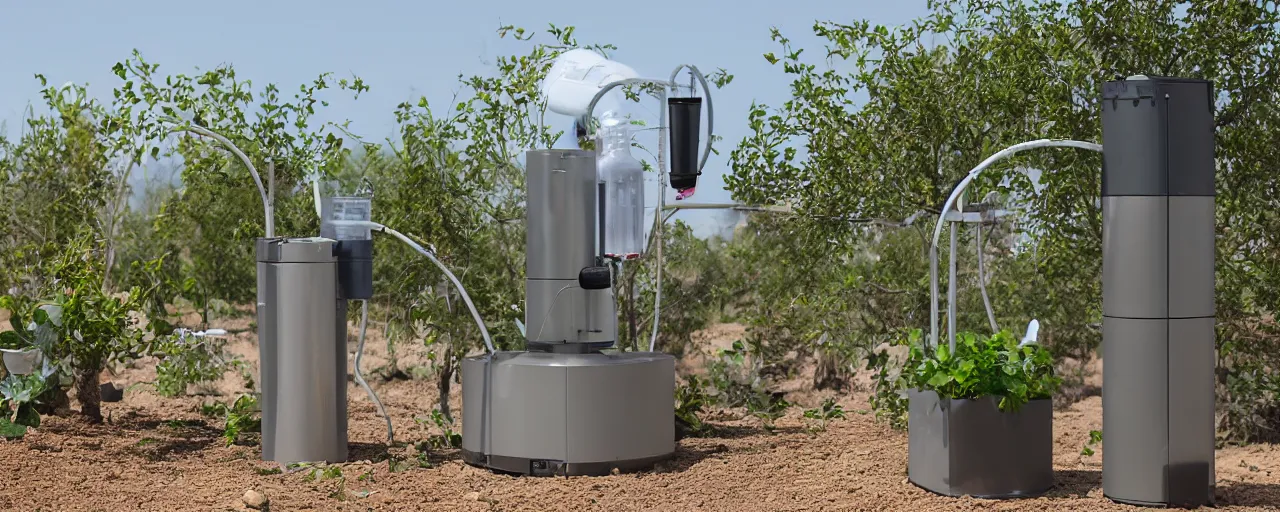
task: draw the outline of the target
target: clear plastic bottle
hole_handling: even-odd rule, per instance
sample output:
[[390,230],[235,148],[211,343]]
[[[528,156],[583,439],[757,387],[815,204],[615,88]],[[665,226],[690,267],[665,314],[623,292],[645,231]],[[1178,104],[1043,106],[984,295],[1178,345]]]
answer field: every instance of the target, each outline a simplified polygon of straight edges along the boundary
[[598,174],[605,187],[605,256],[625,259],[635,259],[643,253],[644,238],[644,173],[642,164],[632,156],[630,134],[626,125],[614,120],[606,120],[599,133],[601,148],[598,160]]

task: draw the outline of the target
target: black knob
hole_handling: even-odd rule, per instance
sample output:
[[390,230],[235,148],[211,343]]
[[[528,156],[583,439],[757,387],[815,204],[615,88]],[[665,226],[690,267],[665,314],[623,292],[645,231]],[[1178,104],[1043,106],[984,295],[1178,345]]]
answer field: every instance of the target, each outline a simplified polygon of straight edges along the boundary
[[593,290],[606,289],[612,287],[610,268],[603,266],[596,266],[594,267],[586,267],[581,270],[578,278],[580,287],[587,290]]

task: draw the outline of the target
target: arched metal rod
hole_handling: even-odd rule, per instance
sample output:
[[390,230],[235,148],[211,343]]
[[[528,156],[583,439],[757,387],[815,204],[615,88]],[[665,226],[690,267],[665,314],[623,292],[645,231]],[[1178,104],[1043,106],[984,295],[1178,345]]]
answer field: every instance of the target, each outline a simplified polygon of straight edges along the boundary
[[[944,204],[936,224],[930,247],[930,290],[931,294],[930,329],[929,343],[934,347],[938,346],[939,313],[938,300],[938,255],[937,246],[948,212],[952,210],[971,182],[984,170],[996,162],[1019,152],[1031,149],[1049,147],[1064,147],[1081,149],[1099,152],[1103,151],[1102,145],[1091,142],[1068,140],[1043,139],[1016,144],[993,154],[969,172],[954,189]],[[949,284],[951,297],[948,304],[949,322],[949,349],[955,351],[955,304],[954,306],[956,234],[953,226],[951,249],[951,273]]]
[[702,87],[708,108],[707,141],[697,169],[700,173],[709,157],[714,136],[713,127],[713,111],[709,86],[703,74],[694,66],[683,63],[674,69],[669,80],[665,81],[645,78],[631,78],[612,82],[603,87],[594,95],[580,123],[590,136],[590,122],[595,106],[607,93],[618,86],[644,84],[659,85],[658,97],[660,104],[660,114],[658,134],[658,162],[659,186],[658,207],[655,212],[653,236],[658,237],[655,247],[656,282],[654,310],[654,317],[649,350],[655,351],[660,319],[663,227],[666,220],[661,214],[665,210],[666,164],[667,112],[667,90],[681,87],[675,82],[675,78],[683,69],[688,69]]
[[163,118],[164,121],[174,126],[176,130],[193,132],[199,135],[206,136],[214,139],[235,155],[248,169],[260,193],[264,207],[265,217],[265,238],[274,238],[274,216],[273,205],[263,184],[259,174],[249,158],[235,144],[225,137],[209,129],[190,121],[186,121],[176,118]]

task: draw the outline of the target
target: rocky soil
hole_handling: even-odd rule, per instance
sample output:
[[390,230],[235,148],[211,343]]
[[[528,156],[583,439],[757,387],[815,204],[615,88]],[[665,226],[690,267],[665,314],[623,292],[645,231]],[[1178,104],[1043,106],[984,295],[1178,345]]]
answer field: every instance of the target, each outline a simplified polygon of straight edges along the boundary
[[[907,437],[873,420],[863,390],[836,395],[850,415],[832,423],[825,432],[809,433],[797,407],[779,422],[773,434],[735,410],[711,413],[712,434],[680,442],[677,457],[647,472],[600,477],[524,478],[501,475],[464,465],[455,449],[425,452],[421,465],[413,445],[440,431],[425,419],[438,401],[433,379],[369,379],[390,411],[400,444],[389,449],[385,445],[385,425],[361,387],[349,383],[351,462],[314,478],[310,470],[281,471],[278,466],[260,461],[255,438],[227,447],[217,421],[200,415],[200,403],[230,400],[245,389],[245,378],[233,371],[223,381],[178,398],[162,398],[145,385],[129,387],[122,402],[103,404],[109,422],[91,427],[72,417],[52,417],[21,441],[0,442],[0,464],[9,469],[0,483],[0,510],[26,511],[225,510],[572,510],[865,510],[869,511],[996,510],[1139,510],[1105,500],[1101,488],[1101,448],[1092,457],[1080,455],[1089,431],[1101,428],[1101,400],[1094,387],[1084,398],[1055,414],[1055,459],[1057,487],[1044,498],[1003,501],[944,498],[922,490],[906,481]],[[1217,454],[1217,501],[1222,510],[1280,510],[1280,449],[1271,445],[1222,448]],[[257,351],[245,317],[224,326],[240,330],[229,347],[246,363],[246,375],[256,374]],[[802,377],[786,385],[789,399],[809,408],[835,393],[812,391]],[[146,361],[103,378],[128,386],[154,379],[154,371]],[[367,374],[387,366],[387,350],[380,335],[372,333],[364,362]],[[701,347],[726,346],[741,328],[725,324],[696,337]],[[399,347],[397,367],[409,375],[426,358],[421,349]],[[703,365],[695,352],[681,366],[695,372]],[[449,398],[456,415],[461,406],[457,385]]]

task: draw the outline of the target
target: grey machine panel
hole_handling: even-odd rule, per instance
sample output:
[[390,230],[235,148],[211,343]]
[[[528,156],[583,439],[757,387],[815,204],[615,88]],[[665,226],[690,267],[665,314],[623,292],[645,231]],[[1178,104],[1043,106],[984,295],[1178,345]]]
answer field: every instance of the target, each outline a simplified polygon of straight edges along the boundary
[[347,457],[346,349],[346,301],[337,299],[336,259],[333,240],[316,239],[259,239],[256,246],[258,259],[258,311],[262,424],[262,458],[286,464],[300,462],[344,462]]
[[[1169,409],[1168,324],[1167,319],[1135,319],[1103,317],[1104,392],[1103,397],[1104,448],[1103,453],[1103,489],[1110,497],[1121,497],[1128,502],[1154,504],[1163,502],[1165,494],[1164,468],[1168,463],[1169,435]],[[1117,495],[1113,490],[1122,490],[1123,494]]]
[[596,237],[597,170],[594,153],[578,150],[534,150],[526,153],[527,195],[535,200],[528,200],[526,237],[527,247],[527,279],[577,279],[582,268],[594,265],[597,252]]
[[586,343],[610,347],[617,338],[617,323],[611,290],[585,290],[577,286],[579,273],[583,268],[595,266],[598,252],[597,210],[598,194],[597,166],[594,153],[585,150],[529,150],[526,165],[528,194],[527,223],[526,297],[525,322],[528,341],[534,343]]
[[1103,214],[1103,246],[1110,250],[1103,250],[1103,310],[1105,315],[1128,318],[1163,318],[1168,316],[1168,203],[1168,198],[1163,196],[1108,196],[1102,198]]
[[1168,469],[1170,503],[1198,503],[1205,497],[1193,494],[1198,490],[1202,495],[1206,484],[1212,487],[1215,483],[1215,398],[1213,386],[1204,386],[1204,382],[1214,382],[1214,365],[1205,362],[1217,360],[1213,341],[1215,334],[1215,321],[1213,317],[1169,320],[1168,356],[1169,444]]
[[469,463],[520,474],[606,474],[616,467],[623,470],[637,469],[674,454],[674,357],[658,353],[574,354],[535,352],[503,352],[464,359],[462,370],[464,405],[476,404],[476,409],[464,408],[463,443],[464,457]]
[[585,290],[579,287],[576,277],[571,280],[540,280],[530,279],[526,281],[526,327],[527,339],[534,342],[609,343],[616,341],[617,321],[610,290]]
[[1170,196],[1168,219],[1168,305],[1170,318],[1188,318],[1211,317],[1215,316],[1215,205],[1213,196]]
[[[1214,150],[1212,85],[1205,81],[1158,77],[1108,82],[1103,87],[1102,117],[1104,152],[1103,196],[1167,195],[1214,196]],[[1116,152],[1108,142],[1123,147]]]
[[1117,501],[1149,505],[1199,505],[1212,503],[1214,479],[1215,256],[1214,157],[1212,86],[1207,81],[1138,77],[1105,84],[1102,104],[1104,159],[1103,200],[1103,273],[1104,435],[1103,494]]
[[1168,194],[1172,196],[1215,196],[1215,141],[1212,85],[1202,81],[1166,81],[1159,86],[1167,102]]

